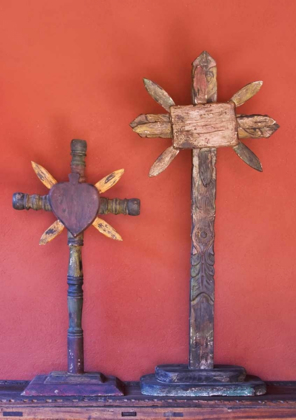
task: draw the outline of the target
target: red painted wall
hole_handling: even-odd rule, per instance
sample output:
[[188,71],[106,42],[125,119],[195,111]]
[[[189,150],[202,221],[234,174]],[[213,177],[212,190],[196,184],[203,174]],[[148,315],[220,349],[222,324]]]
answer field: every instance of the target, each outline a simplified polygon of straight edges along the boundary
[[69,145],[72,137],[88,140],[87,176],[89,182],[94,183],[110,172],[123,167],[126,172],[119,184],[107,193],[109,197],[140,197],[142,202],[142,215],[136,218],[109,215],[104,218],[123,235],[123,243],[109,240],[90,227],[86,234],[83,257],[85,280],[84,328],[86,368],[114,374],[126,380],[137,380],[142,374],[152,372],[157,363],[187,362],[190,231],[190,151],[183,151],[162,175],[153,179],[147,176],[150,167],[159,154],[171,143],[165,139],[140,139],[128,125],[140,113],[163,113],[162,109],[149,96],[142,85],[142,76],[154,80],[169,92],[177,104],[190,104],[191,62],[206,48],[218,63],[219,100],[226,101],[243,85],[256,80],[264,80],[264,85],[259,94],[238,110],[242,113],[266,113],[277,120],[282,128],[269,140],[249,140],[245,142],[260,158],[265,172],[261,174],[249,168],[228,148],[219,151],[217,167],[216,272],[215,362],[244,365],[251,374],[261,375],[263,379],[296,379],[296,305],[295,213],[296,207],[295,75],[296,3],[292,0],[206,1],[148,0],[137,1],[83,0],[11,0],[0,2],[0,57],[1,199],[0,378],[31,378],[37,374],[66,368],[67,309],[66,305],[68,252],[65,233],[43,248],[37,244],[41,235],[55,219],[50,212],[16,212],[11,205],[12,192],[18,191],[43,194],[48,192],[32,171],[30,161],[35,161],[46,167],[59,181],[67,180],[70,160]]

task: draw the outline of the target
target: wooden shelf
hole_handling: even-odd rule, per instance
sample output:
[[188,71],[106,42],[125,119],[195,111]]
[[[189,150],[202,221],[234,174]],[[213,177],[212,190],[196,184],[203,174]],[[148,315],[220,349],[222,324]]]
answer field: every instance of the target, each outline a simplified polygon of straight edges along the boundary
[[120,419],[124,418],[151,419],[181,418],[200,419],[242,419],[257,419],[261,418],[268,419],[296,419],[296,382],[267,382],[268,393],[264,396],[235,398],[229,397],[185,398],[164,398],[148,397],[141,394],[138,382],[125,382],[126,390],[126,395],[121,397],[27,397],[20,395],[29,381],[0,381],[0,418],[45,419]]

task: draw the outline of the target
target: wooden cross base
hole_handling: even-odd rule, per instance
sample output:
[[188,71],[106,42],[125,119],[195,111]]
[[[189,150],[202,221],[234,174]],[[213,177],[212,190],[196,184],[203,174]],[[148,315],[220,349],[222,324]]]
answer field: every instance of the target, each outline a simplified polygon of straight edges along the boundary
[[245,369],[239,366],[219,365],[215,365],[213,369],[189,369],[187,365],[183,364],[177,364],[175,365],[161,365],[156,367],[155,374],[146,375],[141,378],[140,384],[142,394],[146,395],[161,396],[182,396],[186,397],[199,396],[205,397],[210,396],[247,396],[264,395],[266,392],[266,384],[258,377],[246,375]]
[[47,375],[39,375],[34,378],[20,395],[29,396],[72,396],[76,395],[81,396],[120,396],[124,395],[124,385],[118,378],[111,376],[106,377],[106,376],[98,372],[79,374],[73,374],[66,372],[60,372],[54,371]]

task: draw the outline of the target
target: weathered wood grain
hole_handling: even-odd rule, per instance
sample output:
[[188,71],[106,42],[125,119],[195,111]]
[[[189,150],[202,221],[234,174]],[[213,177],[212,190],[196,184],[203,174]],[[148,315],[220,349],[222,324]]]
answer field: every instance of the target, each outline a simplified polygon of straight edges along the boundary
[[199,176],[201,180],[204,187],[206,187],[211,183],[213,176],[213,170],[215,169],[212,164],[212,154],[210,149],[208,148],[202,148],[198,154],[198,158]]
[[216,102],[217,100],[217,68],[215,60],[211,57],[207,51],[203,51],[192,64],[192,103],[195,104],[201,103],[202,104]]
[[159,156],[150,169],[149,173],[149,177],[153,177],[158,175],[166,169],[173,160],[178,154],[180,150],[176,149],[172,146],[168,148]]
[[[216,149],[206,149],[192,149],[192,234],[190,296],[189,369],[213,369],[213,363],[214,343],[213,339],[214,329],[214,230],[216,183]],[[192,74],[192,94],[193,104],[217,102],[217,83],[216,78],[217,72],[215,60],[207,52],[203,52],[193,63]]]
[[123,240],[121,236],[119,234],[112,226],[105,221],[101,219],[98,217],[96,217],[96,218],[92,224],[98,231],[107,237],[116,240],[121,241]]
[[206,155],[204,171],[209,173],[206,186],[204,185],[200,176],[199,163],[199,155],[193,155],[192,185],[192,251],[191,262],[190,315],[190,348],[189,367],[193,369],[213,369],[214,333],[214,234],[216,179],[216,149],[210,149],[200,152]]
[[42,234],[42,235],[39,242],[39,245],[45,245],[49,242],[51,241],[57,236],[64,230],[64,226],[61,221],[57,220]]
[[154,82],[148,79],[143,79],[145,87],[147,91],[154,100],[158,103],[165,109],[169,111],[171,106],[175,105],[174,101],[173,100],[166,91],[157,84]]
[[[133,121],[130,125],[133,129],[140,137],[153,138],[173,138],[173,132],[169,114],[142,114]],[[274,119],[266,115],[253,114],[255,115],[236,115],[237,122],[238,136],[240,139],[249,138],[269,138],[279,127],[279,126]]]
[[262,166],[258,158],[247,146],[240,142],[237,146],[233,147],[233,149],[240,158],[248,165],[254,169],[260,172],[262,172],[263,171]]
[[34,171],[41,182],[49,189],[54,185],[57,183],[57,182],[53,176],[42,166],[32,161],[31,163]]
[[117,170],[108,175],[96,183],[95,186],[99,192],[99,193],[103,193],[105,192],[114,186],[121,178],[124,173],[124,169],[119,169],[121,170]]
[[187,149],[234,146],[238,143],[237,132],[237,125],[234,106],[233,102],[227,103],[211,103],[203,105],[202,104],[185,106],[173,106],[170,111],[173,130],[173,144],[174,148]]
[[237,115],[238,131],[238,136],[240,139],[249,138],[269,138],[279,127],[279,126],[274,119],[266,115],[260,115]]
[[246,85],[236,93],[234,94],[230,100],[234,102],[237,108],[238,107],[242,105],[256,94],[261,88],[264,82],[260,81],[256,81]]
[[145,124],[163,122],[170,122],[170,115],[168,114],[141,114],[130,123],[130,127],[133,128],[137,127],[138,125]]
[[173,136],[172,132],[172,128],[170,120],[170,116],[167,114],[142,114],[136,118],[130,125],[132,127],[133,131],[137,133],[140,137],[145,138],[172,138]]

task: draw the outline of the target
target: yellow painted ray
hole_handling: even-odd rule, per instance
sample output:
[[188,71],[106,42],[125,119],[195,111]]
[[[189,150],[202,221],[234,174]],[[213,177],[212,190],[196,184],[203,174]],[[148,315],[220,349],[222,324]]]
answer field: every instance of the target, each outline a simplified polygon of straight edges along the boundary
[[121,241],[123,240],[121,236],[119,235],[115,229],[106,222],[98,217],[94,220],[93,225],[93,226],[101,233],[107,237],[108,237],[115,240]]
[[117,170],[108,175],[96,183],[95,186],[99,192],[99,193],[103,193],[113,187],[120,179],[124,173],[124,169],[119,169],[121,170]]
[[49,189],[58,182],[55,179],[45,168],[38,164],[32,161],[31,163],[34,171],[41,182]]
[[56,220],[43,234],[40,239],[39,244],[40,245],[44,245],[49,242],[51,241],[63,231],[64,227],[64,225],[58,220]]

